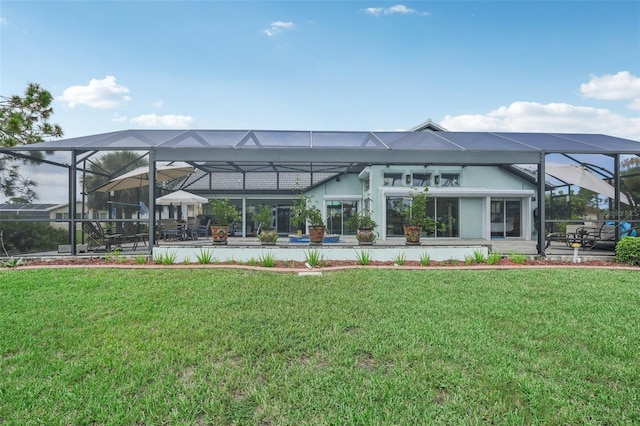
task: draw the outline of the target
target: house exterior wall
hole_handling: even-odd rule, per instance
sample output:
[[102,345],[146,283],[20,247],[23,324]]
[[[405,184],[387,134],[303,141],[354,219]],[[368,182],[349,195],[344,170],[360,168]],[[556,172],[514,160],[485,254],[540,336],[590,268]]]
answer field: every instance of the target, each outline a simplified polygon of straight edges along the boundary
[[[533,224],[532,212],[534,205],[531,201],[536,189],[534,185],[509,172],[498,167],[486,166],[466,166],[424,167],[392,165],[371,165],[363,173],[337,176],[304,193],[322,210],[324,221],[334,234],[351,235],[353,230],[347,229],[344,224],[348,213],[369,208],[378,226],[377,231],[381,239],[399,237],[397,228],[387,225],[387,197],[404,198],[413,190],[414,177],[429,175],[429,198],[434,200],[436,211],[438,203],[446,204],[456,217],[453,218],[445,213],[443,221],[448,229],[434,236],[438,238],[477,239],[491,239],[499,227],[491,211],[492,202],[517,202],[521,213],[516,219],[502,225],[505,230],[517,222],[518,238],[531,239]],[[256,196],[229,193],[215,196],[231,199],[241,209],[251,211],[258,198],[268,202],[269,196]],[[253,232],[250,215],[245,214],[244,236]],[[277,204],[281,206],[291,202],[281,196]],[[342,217],[334,218],[333,214],[338,214],[343,205]],[[388,175],[393,175],[396,179],[391,181]]]
[[[379,226],[378,232],[383,239],[391,238],[386,221],[386,209],[387,197],[406,197],[413,188],[413,178],[417,175],[430,175],[429,196],[444,201],[457,200],[457,217],[452,221],[450,217],[445,223],[456,228],[453,238],[468,239],[490,239],[492,226],[490,212],[491,201],[508,199],[520,203],[521,214],[517,221],[521,226],[519,238],[531,239],[532,215],[533,205],[530,201],[536,190],[534,185],[498,167],[455,166],[437,167],[424,167],[389,165],[374,165],[359,176],[353,175],[342,176],[339,180],[333,179],[307,193],[321,209],[326,218],[328,200],[358,200],[358,210],[365,209],[370,202],[373,217]],[[455,175],[455,179],[445,179]],[[445,237],[446,232],[438,237]]]

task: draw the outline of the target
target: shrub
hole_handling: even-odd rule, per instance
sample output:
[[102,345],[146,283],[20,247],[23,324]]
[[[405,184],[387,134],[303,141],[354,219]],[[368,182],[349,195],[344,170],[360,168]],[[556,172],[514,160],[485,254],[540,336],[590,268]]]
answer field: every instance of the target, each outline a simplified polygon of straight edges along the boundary
[[199,253],[196,256],[198,263],[203,264],[207,264],[211,263],[213,258],[213,254],[211,250],[209,250],[201,249]]
[[474,250],[473,253],[473,261],[476,263],[484,263],[486,260],[484,253],[482,250]]
[[68,244],[68,232],[64,230],[51,227],[48,223],[30,222],[3,222],[0,225],[0,237],[4,248],[8,255],[19,253],[24,253],[56,250],[58,245],[63,244]]
[[420,265],[423,266],[429,266],[430,262],[430,256],[427,252],[423,252],[420,256]]
[[509,255],[510,260],[515,263],[518,264],[524,264],[526,261],[526,255],[520,253],[514,252]]
[[309,250],[305,252],[305,259],[308,264],[312,267],[317,267],[323,259],[323,258],[319,250]]
[[9,259],[2,261],[2,266],[6,268],[11,268],[19,266],[22,262],[23,258],[18,258],[10,257]]
[[276,265],[277,261],[276,257],[272,252],[268,252],[266,253],[261,256],[260,261],[264,267],[273,267]]
[[174,264],[177,258],[177,254],[175,251],[171,251],[163,254],[160,254],[156,256],[154,256],[154,261],[158,264],[170,265]]
[[371,252],[367,250],[363,250],[361,251],[357,251],[356,254],[356,258],[359,264],[362,265],[368,265],[370,264],[372,259],[371,256]]
[[636,237],[626,236],[621,239],[616,245],[615,250],[615,261],[617,262],[626,263],[630,265],[640,264],[640,238]]
[[501,253],[497,252],[491,252],[488,256],[486,262],[489,265],[497,265],[500,261],[502,257]]
[[395,264],[399,266],[403,266],[405,264],[406,260],[406,256],[404,252],[400,252],[395,255],[394,259],[393,259]]

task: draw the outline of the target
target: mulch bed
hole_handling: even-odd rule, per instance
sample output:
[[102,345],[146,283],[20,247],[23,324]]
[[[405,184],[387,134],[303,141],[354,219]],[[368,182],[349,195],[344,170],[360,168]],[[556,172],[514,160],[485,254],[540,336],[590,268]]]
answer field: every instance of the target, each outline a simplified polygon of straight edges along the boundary
[[[356,261],[323,261],[321,265],[313,270],[330,270],[356,268],[425,269],[443,269],[447,268],[486,269],[535,268],[562,267],[588,267],[597,268],[640,269],[639,267],[631,268],[625,264],[601,260],[583,260],[577,264],[570,261],[528,259],[523,263],[517,263],[505,257],[497,265],[488,265],[484,263],[473,263],[467,264],[463,261],[431,261],[428,266],[422,266],[416,261],[407,261],[402,265],[397,265],[392,261],[372,261],[367,265],[361,265]],[[205,267],[242,269],[258,269],[295,272],[309,269],[304,262],[294,261],[277,261],[274,267],[264,267],[259,264],[253,264],[233,262],[225,262],[204,265],[197,263],[186,264],[178,263],[171,265],[157,264],[153,261],[140,264],[135,259],[123,258],[112,259],[76,257],[30,260],[25,258],[17,268],[22,269],[28,268],[57,267],[108,267],[131,268],[201,268]]]

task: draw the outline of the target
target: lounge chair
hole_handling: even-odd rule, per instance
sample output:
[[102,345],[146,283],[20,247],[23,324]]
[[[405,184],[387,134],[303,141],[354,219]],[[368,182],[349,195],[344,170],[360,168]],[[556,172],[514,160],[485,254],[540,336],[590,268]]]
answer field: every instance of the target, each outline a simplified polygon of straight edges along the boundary
[[604,222],[598,226],[598,224],[581,227],[577,229],[577,235],[579,235],[582,246],[590,249],[598,247],[608,249],[614,249],[617,240],[625,236],[636,236],[637,232],[636,229],[627,222],[621,222],[616,224],[615,222]]
[[83,222],[83,229],[87,236],[88,240],[88,250],[94,250],[104,245],[107,251],[111,250],[113,246],[119,246],[124,240],[124,236],[118,233],[114,234],[110,234],[106,233],[100,222]]

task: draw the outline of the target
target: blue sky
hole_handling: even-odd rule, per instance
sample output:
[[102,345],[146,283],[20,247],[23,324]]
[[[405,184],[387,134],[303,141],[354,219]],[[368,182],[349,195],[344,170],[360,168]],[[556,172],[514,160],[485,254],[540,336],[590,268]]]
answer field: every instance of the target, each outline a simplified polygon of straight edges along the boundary
[[407,130],[429,118],[450,130],[568,132],[601,133],[640,140],[640,2],[634,1],[493,1],[386,2],[372,1],[195,1],[3,1],[0,5],[0,95],[21,94],[28,82],[37,82],[55,95],[54,118],[69,137],[133,128],[299,129],[310,130]]

